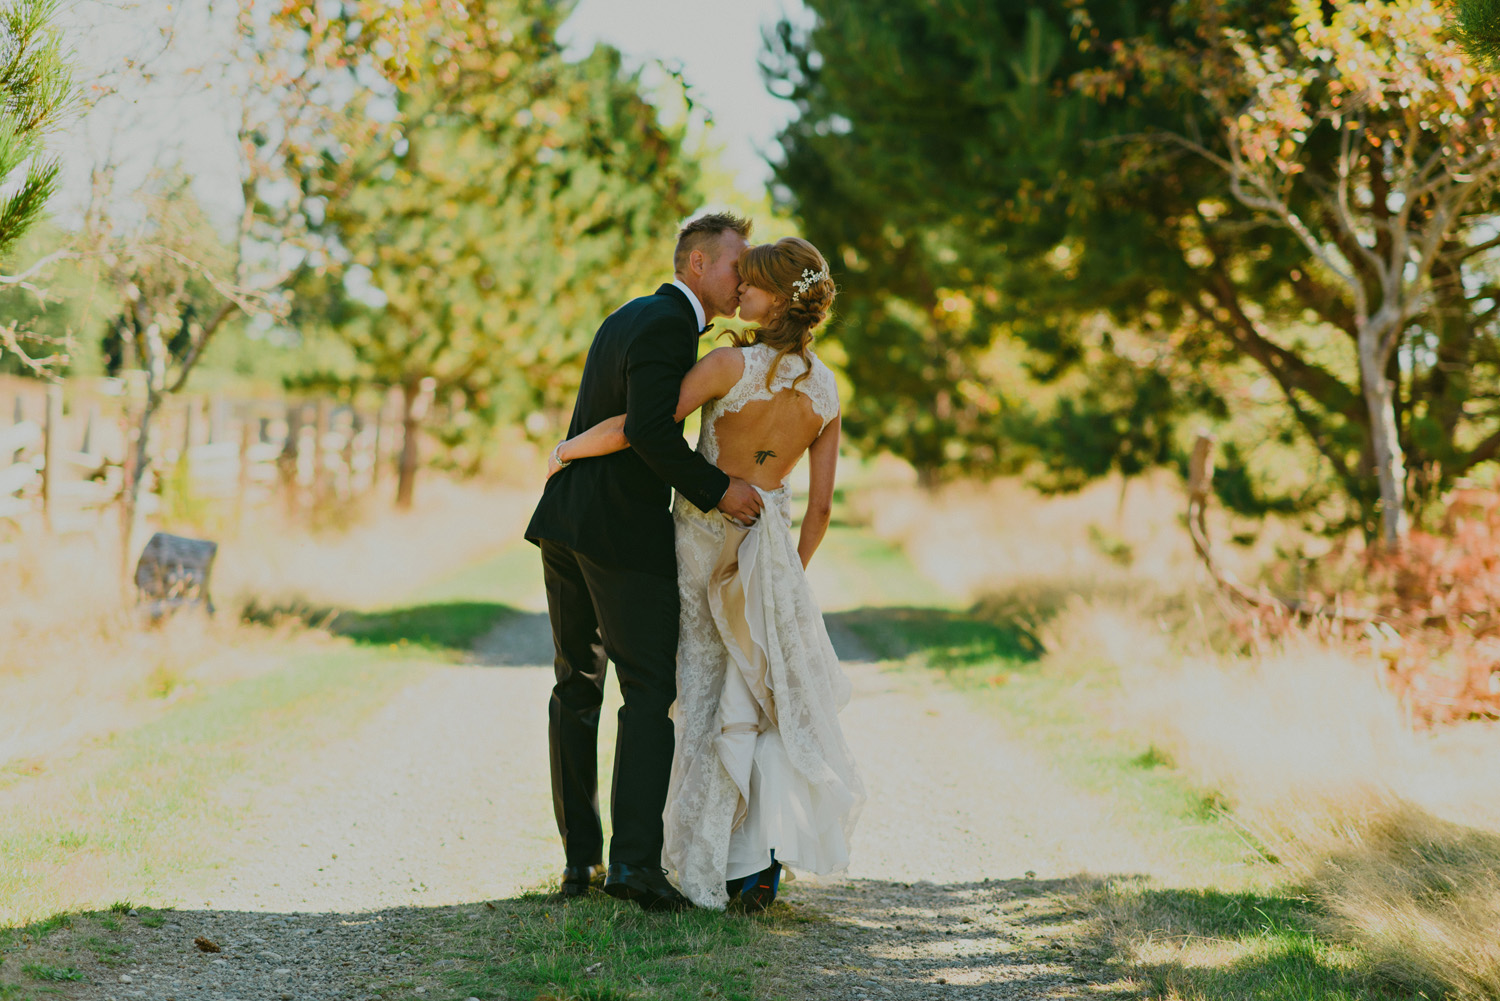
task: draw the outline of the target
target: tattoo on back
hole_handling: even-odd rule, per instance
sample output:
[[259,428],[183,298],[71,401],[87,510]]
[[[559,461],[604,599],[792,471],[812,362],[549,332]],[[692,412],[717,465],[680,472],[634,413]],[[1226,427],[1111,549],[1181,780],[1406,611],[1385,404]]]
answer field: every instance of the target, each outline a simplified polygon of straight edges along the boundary
[[763,465],[767,459],[777,455],[773,450],[760,450],[754,453],[755,459],[758,465]]

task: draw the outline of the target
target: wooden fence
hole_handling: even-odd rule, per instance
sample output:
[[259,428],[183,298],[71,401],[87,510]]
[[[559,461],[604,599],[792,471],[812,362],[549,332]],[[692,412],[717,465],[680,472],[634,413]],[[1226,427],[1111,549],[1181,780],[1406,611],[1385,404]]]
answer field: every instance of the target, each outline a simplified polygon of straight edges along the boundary
[[[140,514],[159,515],[165,485],[187,496],[230,504],[237,515],[252,505],[279,501],[294,509],[355,496],[378,487],[390,474],[388,462],[399,450],[399,403],[387,396],[360,406],[328,398],[240,399],[224,396],[192,396],[168,401],[152,424],[153,474],[143,485]],[[134,429],[129,423],[119,381],[76,380],[57,386],[16,378],[0,378],[0,543],[19,532],[43,529],[61,533],[95,530],[120,498]]]

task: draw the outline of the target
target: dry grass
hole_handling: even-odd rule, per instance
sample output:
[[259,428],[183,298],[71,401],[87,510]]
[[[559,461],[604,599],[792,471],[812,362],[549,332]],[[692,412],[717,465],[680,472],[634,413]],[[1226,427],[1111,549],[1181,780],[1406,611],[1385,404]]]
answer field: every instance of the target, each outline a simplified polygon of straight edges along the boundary
[[[1152,976],[1154,997],[1235,997],[1252,990],[1251,980],[1201,979],[1182,972],[1211,966],[1297,982],[1302,967],[1332,977],[1340,966],[1375,971],[1406,988],[1463,999],[1500,1000],[1500,730],[1485,723],[1431,732],[1414,730],[1402,700],[1385,686],[1385,666],[1367,650],[1305,634],[1259,644],[1252,655],[1232,636],[1196,568],[1180,521],[1181,493],[1169,480],[1133,486],[1120,507],[1118,488],[1101,485],[1070,497],[1042,501],[1018,484],[968,485],[928,494],[898,483],[870,491],[863,503],[874,531],[904,546],[923,569],[955,591],[971,595],[989,616],[1020,616],[1047,649],[1039,668],[1066,677],[1104,673],[1115,680],[1103,723],[1148,750],[1142,758],[1172,766],[1278,870],[1281,884],[1307,894],[1316,906],[1307,916],[1291,913],[1244,934],[1214,929],[1219,912],[1265,909],[1285,897],[1205,901],[1134,888],[1102,901],[1117,946]],[[1271,544],[1264,540],[1239,555],[1247,565]]]
[[[1381,683],[1386,674],[1377,660],[1310,637],[1295,637],[1260,657],[1186,655],[1166,644],[1159,626],[1114,606],[1078,603],[1052,624],[1050,657],[1076,652],[1115,663],[1123,692],[1115,723],[1148,743],[1157,759],[1174,766],[1211,803],[1217,803],[1267,859],[1281,863],[1283,879],[1319,905],[1308,925],[1355,950],[1360,966],[1412,991],[1441,992],[1460,999],[1500,1000],[1500,829],[1495,816],[1500,787],[1495,728],[1486,726],[1460,742],[1412,729],[1402,703]],[[1242,968],[1255,948],[1306,957],[1326,948],[1298,932],[1259,937],[1249,946],[1212,940],[1172,946],[1204,955],[1177,955],[1178,964],[1201,964],[1211,952]],[[1161,965],[1159,929],[1149,920],[1137,927],[1136,960]]]
[[7,567],[10,571],[0,591],[0,765],[61,750],[98,733],[138,723],[159,713],[176,695],[203,681],[245,675],[265,648],[263,635],[245,635],[231,619],[183,616],[154,628],[145,625],[127,602],[116,580],[114,546],[83,537],[59,541],[28,540]]
[[241,544],[223,552],[215,571],[226,607],[242,608],[251,603],[282,604],[297,602],[362,610],[389,603],[429,582],[517,541],[535,504],[538,488],[451,481],[431,475],[423,480],[412,512],[395,511],[382,496],[346,509],[346,516],[321,532],[288,531],[284,519],[275,512],[262,512],[249,523]]
[[272,629],[241,623],[239,612],[253,602],[268,608],[304,602],[348,608],[374,608],[515,541],[534,500],[534,490],[452,482],[429,476],[413,512],[398,515],[374,499],[359,508],[345,509],[338,525],[313,532],[272,509],[253,513],[239,535],[223,537],[214,572],[214,597],[220,613],[212,619],[188,613],[154,626],[144,621],[117,580],[118,544],[109,536],[24,537],[0,577],[0,766],[25,771],[43,756],[59,753],[87,738],[133,726],[157,716],[181,693],[250,676],[279,666],[292,648],[329,642],[323,634],[299,630],[293,620]]
[[1394,980],[1416,986],[1438,985],[1460,1001],[1493,1001],[1500,992],[1500,834],[1444,821],[1410,804],[1400,804],[1355,832],[1350,844],[1321,858],[1310,882],[1327,912],[1333,933],[1357,943],[1382,973]]

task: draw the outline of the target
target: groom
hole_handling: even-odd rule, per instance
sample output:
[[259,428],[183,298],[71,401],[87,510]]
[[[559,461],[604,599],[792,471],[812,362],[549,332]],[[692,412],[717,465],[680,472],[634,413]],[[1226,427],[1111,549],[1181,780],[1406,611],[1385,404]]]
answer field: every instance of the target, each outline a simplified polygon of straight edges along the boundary
[[738,307],[738,257],[747,245],[751,222],[723,212],[694,219],[680,233],[674,257],[675,280],[620,307],[602,323],[589,350],[568,434],[576,435],[622,412],[630,448],[564,469],[549,479],[525,536],[540,546],[555,650],[556,683],[549,706],[549,733],[554,807],[566,854],[562,893],[584,895],[602,870],[603,838],[597,791],[597,735],[607,660],[615,663],[622,695],[611,797],[613,832],[604,891],[650,910],[690,906],[662,871],[663,818],[675,740],[669,709],[676,697],[675,664],[680,614],[673,527],[669,506],[673,487],[703,512],[715,508],[746,523],[759,516],[760,496],[747,482],[726,475],[688,447],[674,418],[682,378],[696,360],[698,339],[712,318],[733,315]]

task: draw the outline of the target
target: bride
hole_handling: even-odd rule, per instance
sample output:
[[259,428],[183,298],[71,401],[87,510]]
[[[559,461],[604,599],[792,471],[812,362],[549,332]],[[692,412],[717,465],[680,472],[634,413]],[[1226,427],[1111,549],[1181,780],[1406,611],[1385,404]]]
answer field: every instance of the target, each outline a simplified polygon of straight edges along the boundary
[[[763,910],[775,899],[782,870],[827,875],[847,868],[851,832],[865,794],[836,715],[850,692],[804,572],[829,526],[840,432],[839,401],[834,375],[810,350],[814,330],[826,319],[836,293],[824,258],[807,240],[788,238],[746,249],[738,261],[741,318],[759,324],[701,359],[682,382],[675,420],[703,407],[698,451],[726,473],[747,480],[763,495],[763,515],[747,526],[677,498],[674,514],[681,609],[675,710],[676,748],[666,810],[663,860],[687,897],[700,906],[720,908],[737,896],[746,910]],[[553,454],[553,466],[628,448],[621,414],[561,444]],[[805,452],[809,456],[810,494],[796,543],[792,538],[789,475]]]

